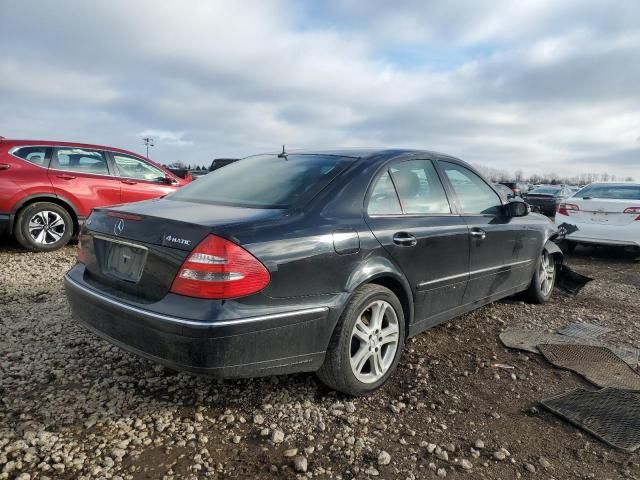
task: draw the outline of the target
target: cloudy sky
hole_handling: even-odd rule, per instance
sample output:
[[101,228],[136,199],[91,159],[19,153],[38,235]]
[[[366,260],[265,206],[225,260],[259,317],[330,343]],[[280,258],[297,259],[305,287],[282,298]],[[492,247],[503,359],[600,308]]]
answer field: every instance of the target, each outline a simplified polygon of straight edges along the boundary
[[574,174],[593,171],[640,177],[640,1],[442,1],[227,1],[60,1],[0,0],[0,136],[73,140],[117,146],[144,153],[141,137],[151,134],[157,141],[149,156],[161,162],[209,163],[213,157],[238,156],[277,150],[283,142],[290,148],[394,146],[434,149],[492,167],[536,173]]

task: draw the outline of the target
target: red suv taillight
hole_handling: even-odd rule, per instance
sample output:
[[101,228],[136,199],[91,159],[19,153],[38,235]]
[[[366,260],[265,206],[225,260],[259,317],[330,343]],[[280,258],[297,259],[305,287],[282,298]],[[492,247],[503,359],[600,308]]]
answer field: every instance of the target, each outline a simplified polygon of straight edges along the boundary
[[[623,213],[628,214],[640,214],[640,207],[627,207],[623,212]],[[635,221],[640,220],[640,215],[637,215],[639,216],[635,218]]]
[[215,299],[224,299],[237,298],[255,293],[266,287],[271,279],[269,273],[264,265],[246,250],[235,243],[214,235],[209,235],[199,243],[182,265],[172,284],[171,293],[200,298]]
[[567,203],[560,203],[558,207],[557,213],[562,215],[569,216],[569,211],[578,211],[580,210],[578,206],[578,205]]

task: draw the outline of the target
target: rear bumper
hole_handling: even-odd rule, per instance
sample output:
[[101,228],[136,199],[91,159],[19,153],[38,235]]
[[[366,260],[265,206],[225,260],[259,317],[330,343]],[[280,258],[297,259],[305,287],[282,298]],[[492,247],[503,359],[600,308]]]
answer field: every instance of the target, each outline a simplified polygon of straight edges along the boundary
[[94,289],[79,278],[66,274],[65,287],[74,318],[91,331],[108,341],[128,351],[174,369],[223,378],[248,377],[317,370],[324,360],[325,352],[333,327],[329,307],[316,307],[229,320],[207,321],[189,320],[169,315],[164,315],[134,306]]
[[571,217],[560,216],[556,218],[556,224],[566,223],[577,226],[578,230],[566,236],[566,240],[577,243],[614,246],[627,246],[640,247],[640,222],[636,222],[626,225],[616,225],[592,223],[587,223],[572,221]]

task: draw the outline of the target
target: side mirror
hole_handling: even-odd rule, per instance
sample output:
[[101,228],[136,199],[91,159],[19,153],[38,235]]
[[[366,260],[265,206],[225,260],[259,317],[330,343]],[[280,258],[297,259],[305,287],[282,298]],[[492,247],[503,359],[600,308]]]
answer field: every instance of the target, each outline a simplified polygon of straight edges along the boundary
[[528,215],[530,212],[530,208],[528,204],[520,200],[512,200],[507,203],[506,207],[508,216],[511,217],[522,217]]
[[165,176],[162,181],[165,184],[169,185],[173,185],[175,182],[171,177],[167,176]]

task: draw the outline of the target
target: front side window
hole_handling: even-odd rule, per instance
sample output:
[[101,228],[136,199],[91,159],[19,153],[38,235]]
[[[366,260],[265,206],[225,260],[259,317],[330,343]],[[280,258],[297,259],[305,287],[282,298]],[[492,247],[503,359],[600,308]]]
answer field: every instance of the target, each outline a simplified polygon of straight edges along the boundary
[[390,171],[397,189],[401,202],[404,214],[420,214],[439,215],[452,213],[443,187],[434,167],[430,160],[412,160],[398,163],[391,167]]
[[47,151],[48,147],[42,146],[31,146],[29,147],[22,147],[11,152],[16,156],[25,160],[31,163],[41,166],[46,166]]
[[79,148],[62,148],[56,150],[52,166],[54,169],[85,173],[107,175],[109,174],[106,158],[104,152],[96,150],[91,150]]
[[487,214],[496,215],[501,211],[502,205],[501,201],[497,194],[492,190],[482,178],[470,170],[460,165],[448,162],[441,161],[440,163],[452,186],[457,195],[463,213],[468,214]]
[[162,181],[165,177],[164,172],[141,160],[130,156],[117,153],[113,153],[114,161],[116,165],[118,172],[121,177],[143,180],[156,181]]
[[245,158],[214,171],[194,182],[188,184],[165,198],[171,200],[210,204],[217,204],[258,208],[286,208],[296,205],[301,205],[315,196],[354,161],[354,158],[334,155],[298,154],[289,154],[284,156],[272,155],[260,155]]
[[400,204],[395,188],[388,172],[386,172],[381,176],[379,177],[372,191],[367,210],[369,215],[397,215],[402,214],[402,210]]

